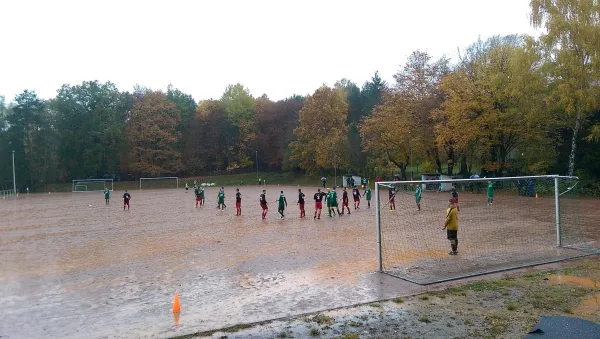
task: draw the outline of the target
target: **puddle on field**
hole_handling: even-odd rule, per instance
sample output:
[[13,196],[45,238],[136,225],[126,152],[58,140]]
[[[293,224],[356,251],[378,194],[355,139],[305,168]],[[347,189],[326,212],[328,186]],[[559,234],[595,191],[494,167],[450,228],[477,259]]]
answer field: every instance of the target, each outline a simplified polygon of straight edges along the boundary
[[[549,281],[561,284],[565,283],[569,283],[577,285],[581,287],[594,288],[600,288],[600,282],[592,280],[591,278],[586,277],[582,277],[563,275],[552,275],[549,277]],[[581,303],[575,308],[574,313],[577,314],[590,315],[596,312],[600,311],[600,293],[593,295],[588,297],[581,301]]]
[[600,283],[595,281],[590,278],[564,275],[549,275],[549,280],[560,284],[564,283],[568,283],[575,284],[581,287],[587,287],[591,288],[600,287]]
[[593,295],[583,300],[577,307],[573,312],[577,314],[590,315],[596,312],[600,311],[600,293]]

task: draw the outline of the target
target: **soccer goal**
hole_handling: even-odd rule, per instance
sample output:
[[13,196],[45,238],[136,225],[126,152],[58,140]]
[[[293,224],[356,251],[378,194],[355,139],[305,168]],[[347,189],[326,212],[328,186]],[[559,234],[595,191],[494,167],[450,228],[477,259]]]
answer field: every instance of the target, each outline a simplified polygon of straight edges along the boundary
[[8,189],[10,190],[0,190],[0,196],[1,196],[3,200],[5,200],[12,197],[16,196],[16,192],[12,189]]
[[[380,182],[375,183],[376,217],[379,271],[419,284],[428,284],[558,261],[600,253],[600,235],[594,223],[588,201],[578,199],[578,178],[553,175],[520,177],[465,179],[447,179],[410,181]],[[456,240],[457,254],[450,255],[452,234],[443,229],[451,199],[457,196],[458,231]],[[429,190],[432,185],[438,189]]]
[[140,190],[145,189],[154,189],[175,188],[179,188],[179,177],[155,177],[153,178],[140,178]]
[[113,179],[80,179],[72,181],[72,192],[93,192],[104,191],[105,188],[107,188],[111,191],[113,191],[114,185]]

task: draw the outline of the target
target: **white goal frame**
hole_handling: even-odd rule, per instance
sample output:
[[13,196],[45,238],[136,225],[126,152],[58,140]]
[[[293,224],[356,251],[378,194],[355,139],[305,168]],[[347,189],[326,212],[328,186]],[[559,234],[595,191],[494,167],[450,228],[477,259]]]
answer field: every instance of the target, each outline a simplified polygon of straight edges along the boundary
[[[532,179],[552,179],[554,182],[554,186],[556,237],[556,247],[562,247],[560,208],[560,202],[559,181],[562,179],[574,179],[578,180],[580,178],[573,176],[545,175],[539,176],[500,177],[490,178],[464,179],[419,180],[407,181],[389,181],[375,182],[375,197],[377,242],[378,256],[378,271],[383,273],[383,257],[381,219],[381,208],[385,206],[385,202],[381,202],[380,191],[380,186],[387,187],[403,185],[423,185],[423,189],[426,184],[439,184],[450,183],[454,184],[483,183],[489,181],[495,182],[502,181],[510,181]],[[570,187],[569,191],[574,188]],[[513,268],[519,268],[519,266]]]
[[[108,183],[110,183],[110,186],[109,191],[113,191],[114,187],[114,180],[112,179],[75,179],[77,180],[72,180],[72,192],[96,192],[103,191],[105,186],[106,187],[108,188]],[[103,188],[95,190],[87,190],[87,185],[84,184],[89,183],[97,183],[99,182],[104,183]],[[86,186],[86,190],[84,191],[80,191],[76,190],[77,185],[78,186]]]
[[140,183],[139,189],[142,190],[142,181],[145,180],[156,180],[171,179],[175,179],[176,181],[176,188],[179,188],[179,177],[152,177],[150,178],[141,178],[139,179]]

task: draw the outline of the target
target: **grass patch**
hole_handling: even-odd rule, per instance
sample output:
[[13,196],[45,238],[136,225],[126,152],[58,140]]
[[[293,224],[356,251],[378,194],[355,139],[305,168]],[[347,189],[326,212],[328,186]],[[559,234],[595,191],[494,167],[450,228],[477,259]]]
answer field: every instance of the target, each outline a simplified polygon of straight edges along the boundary
[[309,332],[311,336],[315,337],[320,335],[322,333],[319,330],[319,329],[313,327],[313,328],[310,329],[310,332]]
[[486,318],[489,326],[490,334],[492,338],[497,338],[506,332],[509,326],[511,317],[503,312],[496,312],[496,313]]
[[506,279],[492,280],[482,281],[471,283],[473,284],[468,285],[468,289],[479,292],[480,291],[496,291],[508,287],[518,287],[524,284],[518,280],[514,278],[504,278]]
[[519,304],[517,302],[511,301],[506,304],[506,306],[507,310],[512,311],[516,310],[519,306]]
[[309,317],[307,322],[314,322],[320,325],[331,325],[335,322],[334,318],[323,314],[318,314],[312,317]]
[[419,297],[419,299],[425,301],[425,300],[429,300],[429,296],[425,295],[423,295]]
[[278,334],[278,338],[287,338],[288,336],[287,332],[283,331]]
[[473,325],[472,321],[469,319],[465,319],[464,322],[464,324],[468,326]]
[[399,298],[396,298],[392,299],[393,302],[399,304],[403,303],[404,301],[403,299],[398,297]]
[[419,318],[419,321],[425,323],[429,323],[432,321],[426,316],[421,316],[423,317]]
[[378,303],[371,303],[367,305],[374,308],[381,308],[383,307],[380,303],[376,302]]
[[362,326],[362,323],[361,322],[351,321],[347,323],[349,324],[348,325],[352,327],[358,327]]
[[532,285],[527,291],[525,296],[534,308],[545,311],[552,310],[562,310],[570,308],[589,292],[589,289],[576,287],[568,284],[562,285],[544,284],[536,285]]

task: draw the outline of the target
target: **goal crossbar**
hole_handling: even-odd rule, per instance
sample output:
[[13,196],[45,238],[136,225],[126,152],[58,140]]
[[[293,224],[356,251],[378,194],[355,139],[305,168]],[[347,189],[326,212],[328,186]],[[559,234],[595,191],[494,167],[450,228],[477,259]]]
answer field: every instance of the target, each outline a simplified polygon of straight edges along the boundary
[[[113,191],[114,187],[114,179],[76,179],[72,181],[72,192],[93,192],[102,191],[107,188],[109,191]],[[76,187],[86,186],[86,189],[87,190],[81,191],[77,190]],[[91,186],[97,186],[95,189],[88,190],[87,187]],[[103,184],[98,186],[97,187],[98,184]]]

